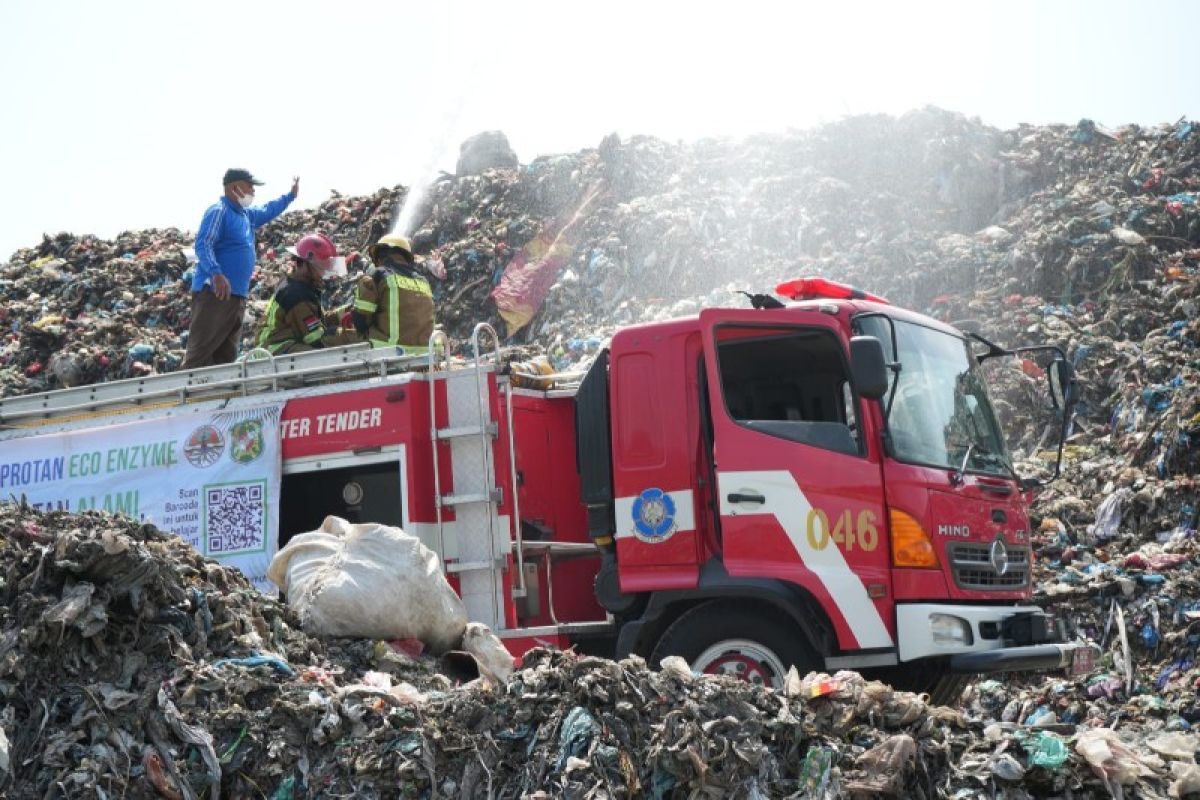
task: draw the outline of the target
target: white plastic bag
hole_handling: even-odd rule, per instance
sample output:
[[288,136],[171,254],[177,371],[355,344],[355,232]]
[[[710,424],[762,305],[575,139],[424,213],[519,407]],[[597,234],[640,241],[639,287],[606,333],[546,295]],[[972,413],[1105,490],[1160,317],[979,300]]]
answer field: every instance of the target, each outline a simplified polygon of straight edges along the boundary
[[1161,756],[1193,763],[1196,753],[1200,748],[1200,738],[1193,734],[1178,732],[1165,732],[1148,740],[1147,744],[1150,749]]
[[267,575],[286,594],[289,605],[297,612],[306,631],[316,635],[392,639],[417,638],[437,653],[459,646],[467,621],[464,605],[443,576],[438,556],[414,537],[397,528],[376,524],[352,524],[341,518],[329,516],[319,530],[295,536],[272,560]]
[[1090,765],[1093,771],[1115,797],[1120,791],[1119,787],[1133,784],[1140,778],[1155,775],[1155,770],[1163,766],[1162,760],[1153,754],[1140,755],[1123,742],[1112,729],[1098,728],[1082,731],[1076,741],[1076,750]]
[[472,622],[468,624],[462,638],[462,648],[473,656],[478,665],[480,674],[490,685],[500,686],[506,684],[513,671],[515,660],[499,638],[485,624]]

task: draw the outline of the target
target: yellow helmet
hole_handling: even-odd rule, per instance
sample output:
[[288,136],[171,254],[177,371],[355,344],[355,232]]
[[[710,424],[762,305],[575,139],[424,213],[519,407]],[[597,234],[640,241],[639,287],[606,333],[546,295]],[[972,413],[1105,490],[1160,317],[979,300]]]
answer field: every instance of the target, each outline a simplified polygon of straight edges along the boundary
[[397,234],[387,234],[379,239],[376,243],[368,246],[368,253],[373,262],[378,262],[377,254],[379,247],[387,247],[399,249],[405,252],[411,260],[413,257],[413,252],[411,244],[408,238]]

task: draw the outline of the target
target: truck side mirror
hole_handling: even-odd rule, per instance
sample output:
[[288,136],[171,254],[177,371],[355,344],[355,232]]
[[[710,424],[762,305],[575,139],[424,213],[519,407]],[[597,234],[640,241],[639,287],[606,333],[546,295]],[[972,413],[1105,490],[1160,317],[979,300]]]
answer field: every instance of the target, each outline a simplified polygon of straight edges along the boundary
[[850,341],[851,372],[855,387],[860,396],[870,399],[881,399],[888,390],[887,366],[882,344],[876,336],[853,336]]

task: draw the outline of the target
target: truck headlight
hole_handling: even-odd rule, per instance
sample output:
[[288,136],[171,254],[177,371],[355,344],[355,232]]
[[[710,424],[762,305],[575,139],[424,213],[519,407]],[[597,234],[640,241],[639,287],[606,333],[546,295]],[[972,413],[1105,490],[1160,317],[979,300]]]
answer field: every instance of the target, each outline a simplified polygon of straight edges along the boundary
[[931,614],[930,620],[931,631],[934,644],[942,646],[969,646],[973,644],[973,636],[969,623],[961,618],[946,614]]

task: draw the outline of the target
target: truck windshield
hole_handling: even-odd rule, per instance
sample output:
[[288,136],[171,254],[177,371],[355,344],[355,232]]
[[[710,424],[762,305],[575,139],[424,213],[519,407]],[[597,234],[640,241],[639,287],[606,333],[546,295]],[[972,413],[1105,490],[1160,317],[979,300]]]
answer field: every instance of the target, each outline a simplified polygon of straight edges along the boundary
[[[889,391],[884,400],[893,397],[888,423],[893,455],[902,461],[938,467],[957,469],[969,451],[965,467],[969,471],[1011,477],[1015,474],[978,365],[965,339],[909,322],[893,320],[897,351],[891,359],[900,363],[900,371],[891,373]],[[888,353],[892,350],[892,327],[886,318],[875,315],[855,320],[862,333],[878,337]]]

